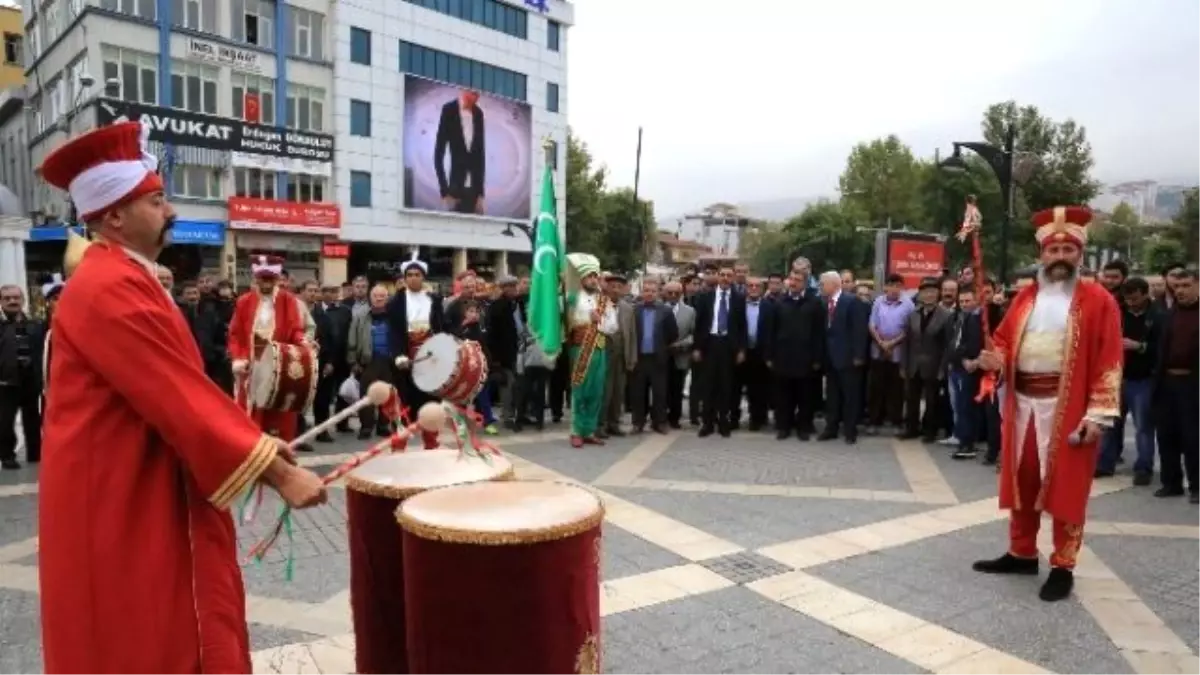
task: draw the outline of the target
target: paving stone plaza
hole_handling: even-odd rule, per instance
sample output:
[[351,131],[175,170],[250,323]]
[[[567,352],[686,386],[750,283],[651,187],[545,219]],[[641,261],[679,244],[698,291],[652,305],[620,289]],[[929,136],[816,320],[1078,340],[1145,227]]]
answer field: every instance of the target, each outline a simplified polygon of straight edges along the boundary
[[[607,506],[602,559],[603,669],[612,673],[866,672],[871,673],[1198,673],[1198,515],[1185,500],[1154,500],[1151,488],[1132,488],[1127,473],[1095,484],[1073,598],[1051,605],[1037,599],[1040,578],[983,577],[969,570],[972,560],[999,555],[1006,546],[1006,516],[995,507],[995,472],[974,462],[954,462],[945,448],[878,437],[862,437],[858,444],[776,441],[771,434],[747,434],[699,439],[691,431],[613,439],[606,446],[572,450],[563,431],[502,436],[498,442],[515,464],[519,478],[576,481],[599,490]],[[328,506],[300,514],[295,522],[295,579],[285,581],[283,556],[277,548],[262,565],[245,568],[252,647],[256,672],[305,673],[353,671],[344,490],[336,489]],[[0,672],[40,672],[35,469],[0,474]],[[321,472],[363,445],[344,436],[302,460]],[[261,521],[240,532],[243,546],[254,543]]]

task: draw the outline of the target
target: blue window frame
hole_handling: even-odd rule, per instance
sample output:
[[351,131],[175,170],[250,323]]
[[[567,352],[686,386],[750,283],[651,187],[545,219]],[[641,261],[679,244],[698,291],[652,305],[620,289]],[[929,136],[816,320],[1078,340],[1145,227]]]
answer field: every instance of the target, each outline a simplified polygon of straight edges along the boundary
[[561,30],[561,26],[558,22],[551,20],[547,20],[547,49],[555,52],[560,51]]
[[352,62],[364,65],[371,65],[371,32],[365,29],[354,27],[350,27],[350,58]]
[[521,39],[528,39],[529,14],[525,10],[496,0],[405,0],[411,4],[417,5],[426,9],[482,26]]
[[548,82],[547,85],[547,100],[546,107],[548,111],[557,113],[559,110],[559,87],[556,83]]
[[[439,81],[476,89],[494,95],[522,101],[527,101],[527,79],[526,75],[464,57],[401,41],[399,47],[399,70],[403,72]],[[555,94],[555,107],[558,102]]]
[[362,171],[350,171],[350,207],[371,207],[371,173]]
[[364,101],[351,99],[350,104],[350,134],[354,136],[371,137],[371,103]]

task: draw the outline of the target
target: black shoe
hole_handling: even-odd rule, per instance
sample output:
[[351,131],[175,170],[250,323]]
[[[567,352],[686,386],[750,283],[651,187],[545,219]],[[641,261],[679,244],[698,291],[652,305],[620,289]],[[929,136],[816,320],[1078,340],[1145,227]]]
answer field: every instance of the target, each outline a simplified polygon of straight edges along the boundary
[[914,431],[905,431],[903,432],[899,433],[895,436],[899,440],[913,440],[921,437],[921,433]]
[[952,453],[951,457],[958,460],[973,459],[977,457],[978,452],[972,445],[961,445]]
[[997,462],[997,457],[991,457],[985,456],[983,460],[982,459],[982,464],[987,465],[995,465]]
[[1189,494],[1189,504],[1200,504],[1200,493],[1193,492]]
[[295,447],[296,451],[305,452],[314,452],[314,448],[311,444],[305,443]]
[[553,415],[552,418],[552,423],[557,424],[561,423],[562,419],[562,415]]
[[1132,483],[1135,486],[1147,486],[1151,484],[1153,475],[1150,473],[1146,473],[1138,473],[1134,475]]
[[718,430],[719,435],[724,438],[730,438],[732,431],[730,428],[724,428]]
[[626,436],[625,432],[618,428],[610,428],[607,432],[608,436],[620,438]]
[[15,459],[7,459],[3,460],[0,460],[0,468],[7,470],[18,470],[21,468],[21,464]]
[[1073,571],[1056,567],[1051,569],[1049,576],[1039,592],[1040,599],[1047,602],[1053,602],[1065,599],[1070,595],[1073,587]]
[[817,438],[818,441],[826,441],[831,440],[837,438],[837,433],[832,431],[825,431],[820,434]]
[[331,443],[336,440],[327,432],[323,432],[317,436],[315,440],[322,443]]
[[347,424],[340,424],[336,426],[336,431],[340,433],[353,433],[353,429]]
[[973,571],[989,574],[1037,575],[1039,563],[1037,558],[1019,558],[1008,553],[996,559],[975,561],[972,566]]
[[789,438],[791,434],[789,430],[781,430],[776,433],[776,440],[785,440]]
[[848,445],[855,445],[857,441],[857,434],[849,434],[845,436],[845,443]]
[[669,423],[670,428],[677,430],[681,429],[683,427],[682,426],[679,421],[673,421]]
[[801,431],[797,433],[797,438],[799,441],[806,442],[811,439],[811,433],[807,431]]
[[1164,498],[1179,497],[1184,495],[1184,490],[1181,488],[1172,488],[1162,487],[1154,492],[1154,496],[1158,498]]
[[710,436],[714,433],[714,428],[706,425],[707,426],[702,426],[698,433],[698,437],[703,438]]
[[26,456],[26,464],[36,464],[40,462],[40,455],[34,455],[32,456]]
[[748,426],[748,432],[757,432],[761,431],[762,427],[762,423],[751,422]]
[[1116,471],[1112,470],[1098,469],[1094,472],[1093,478],[1102,478],[1113,477]]
[[923,435],[921,438],[922,443],[929,444],[933,444],[938,442],[938,437],[935,435]]
[[391,430],[386,427],[378,427],[375,431],[375,436],[382,438],[386,438],[391,436]]
[[371,438],[373,433],[368,429],[361,429],[357,434],[357,438],[360,440],[367,440]]

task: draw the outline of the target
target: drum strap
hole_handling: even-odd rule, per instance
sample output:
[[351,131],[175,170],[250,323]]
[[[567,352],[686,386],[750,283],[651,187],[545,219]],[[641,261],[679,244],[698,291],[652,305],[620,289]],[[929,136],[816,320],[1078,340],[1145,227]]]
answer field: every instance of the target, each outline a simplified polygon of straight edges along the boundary
[[[593,320],[588,326],[581,343],[577,359],[574,365],[571,378],[572,386],[580,386],[586,378],[592,355],[597,345],[599,334],[599,323]],[[600,293],[597,303],[597,313],[602,316],[606,311],[609,299]]]

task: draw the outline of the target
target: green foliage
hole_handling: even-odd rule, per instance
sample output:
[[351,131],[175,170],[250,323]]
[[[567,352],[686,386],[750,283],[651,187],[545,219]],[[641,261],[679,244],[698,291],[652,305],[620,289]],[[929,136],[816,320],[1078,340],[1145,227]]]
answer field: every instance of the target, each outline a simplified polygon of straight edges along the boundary
[[1157,274],[1169,265],[1180,261],[1186,258],[1184,246],[1178,240],[1160,236],[1155,236],[1149,240],[1143,250],[1142,261],[1143,270],[1149,274]]
[[597,256],[604,268],[627,273],[640,269],[646,258],[645,248],[653,244],[654,216],[652,202],[640,199],[635,207],[631,188],[612,190],[607,185],[607,169],[603,166],[595,166],[587,146],[572,133],[568,132],[566,171],[566,247],[568,251],[586,252]]
[[739,257],[749,265],[753,273],[761,275],[786,272],[790,263],[788,254],[792,247],[789,233],[784,230],[780,224],[771,223],[747,229],[739,239]]
[[849,268],[858,271],[872,268],[874,253],[874,237],[872,233],[859,232],[858,228],[866,225],[867,219],[856,203],[845,200],[838,202],[823,200],[807,205],[805,210],[787,221],[782,229],[788,236],[787,261],[801,254],[810,259],[815,273],[831,269]]
[[1180,244],[1181,252],[1179,260],[1187,260],[1193,262],[1200,260],[1200,240],[1200,197],[1200,188],[1193,188],[1185,193],[1183,205],[1174,218],[1172,224],[1167,233],[1168,238]]
[[890,222],[897,228],[903,225],[914,226],[922,221],[922,210],[919,192],[923,177],[922,166],[913,155],[911,149],[894,134],[884,138],[856,145],[851,151],[839,180],[839,189],[842,201],[855,207],[863,216],[866,224],[882,227]]

